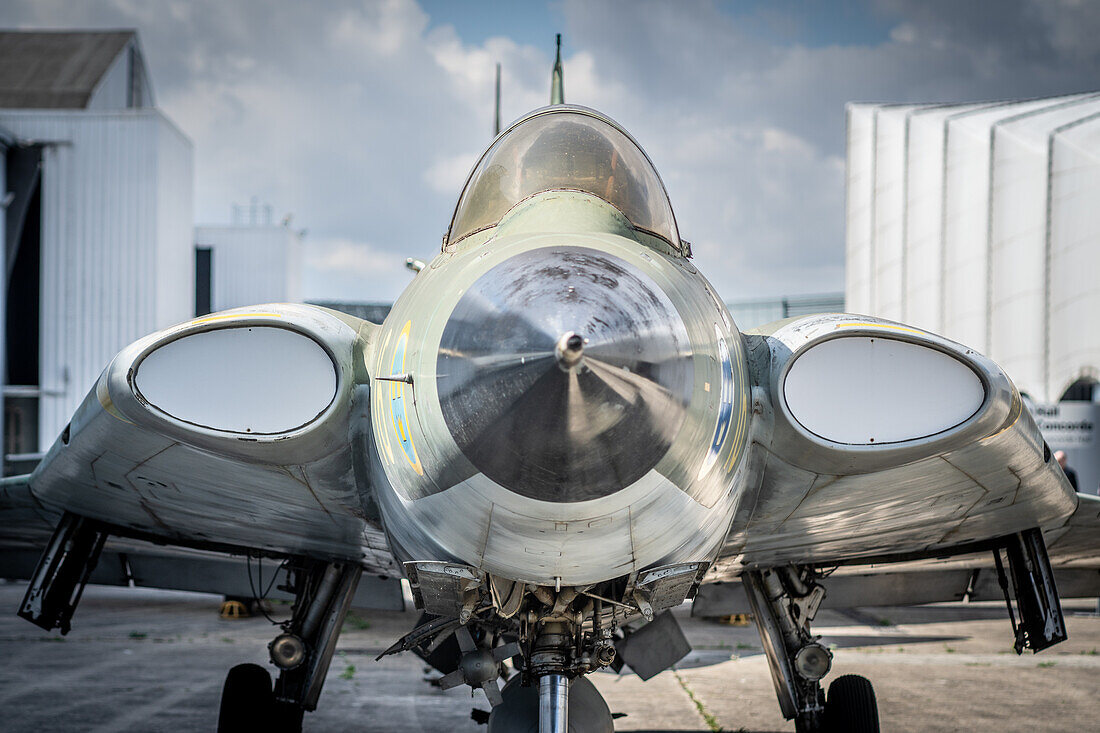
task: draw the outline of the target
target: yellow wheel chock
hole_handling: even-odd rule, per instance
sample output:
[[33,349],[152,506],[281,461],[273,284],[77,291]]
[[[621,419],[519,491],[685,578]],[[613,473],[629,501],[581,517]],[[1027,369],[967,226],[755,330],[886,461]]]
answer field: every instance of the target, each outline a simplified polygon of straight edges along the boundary
[[219,614],[222,619],[236,619],[247,618],[251,615],[245,605],[241,602],[237,600],[226,600],[221,604]]

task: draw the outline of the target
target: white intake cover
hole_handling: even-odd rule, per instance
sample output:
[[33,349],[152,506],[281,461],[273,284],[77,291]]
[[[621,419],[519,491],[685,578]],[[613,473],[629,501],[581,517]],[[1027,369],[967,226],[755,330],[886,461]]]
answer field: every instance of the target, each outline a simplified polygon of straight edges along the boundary
[[852,336],[828,340],[811,347],[797,358],[790,368],[783,385],[783,392],[790,414],[810,432],[836,443],[868,445],[913,440],[937,434],[961,424],[977,412],[985,398],[985,389],[977,374],[963,362],[938,350],[907,342],[879,337]]
[[225,328],[201,332],[175,340],[152,351],[138,365],[134,380],[139,395],[156,408],[179,420],[220,431],[259,434],[281,433],[295,429],[313,420],[331,404],[336,394],[337,382],[335,366],[327,352],[311,338],[284,328],[251,326]]

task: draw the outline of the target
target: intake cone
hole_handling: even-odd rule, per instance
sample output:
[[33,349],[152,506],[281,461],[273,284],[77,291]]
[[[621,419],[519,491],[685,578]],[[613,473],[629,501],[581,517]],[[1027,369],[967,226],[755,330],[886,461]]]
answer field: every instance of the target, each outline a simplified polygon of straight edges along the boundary
[[442,335],[437,363],[437,386],[445,422],[464,455],[486,476],[518,494],[547,501],[572,502],[599,498],[629,486],[651,470],[666,453],[684,419],[694,380],[690,344],[683,322],[669,298],[652,279],[613,255],[582,247],[559,247],[528,251],[497,265],[477,280],[458,302]]

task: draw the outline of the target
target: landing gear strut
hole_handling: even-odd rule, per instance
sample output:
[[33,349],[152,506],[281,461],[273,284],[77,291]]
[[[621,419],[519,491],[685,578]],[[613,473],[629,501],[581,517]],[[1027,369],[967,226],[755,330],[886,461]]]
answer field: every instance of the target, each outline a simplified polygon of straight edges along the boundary
[[811,570],[792,567],[744,572],[742,579],[763,643],[782,713],[786,719],[795,719],[798,733],[815,733],[828,730],[875,733],[879,730],[874,694],[868,681],[858,676],[842,676],[831,686],[828,702],[820,681],[831,669],[832,655],[810,632],[810,623],[825,595],[825,589],[816,582]]
[[[281,670],[272,690],[266,670],[255,665],[241,665],[231,670],[224,689],[218,731],[236,731],[241,708],[249,708],[252,720],[269,720],[277,731],[300,731],[304,712],[315,710],[335,648],[336,642],[361,574],[359,566],[303,560],[290,567],[290,583],[284,589],[296,594],[292,618],[283,625],[283,631],[269,645],[271,660]],[[267,694],[263,693],[264,684],[258,682],[259,673],[265,674]]]
[[536,639],[530,659],[531,674],[538,678],[539,704],[539,733],[568,733],[568,710],[569,680],[565,673],[573,640],[568,624],[560,621],[545,622]]
[[568,733],[568,704],[569,682],[565,675],[558,673],[544,674],[539,679],[539,727],[540,733]]

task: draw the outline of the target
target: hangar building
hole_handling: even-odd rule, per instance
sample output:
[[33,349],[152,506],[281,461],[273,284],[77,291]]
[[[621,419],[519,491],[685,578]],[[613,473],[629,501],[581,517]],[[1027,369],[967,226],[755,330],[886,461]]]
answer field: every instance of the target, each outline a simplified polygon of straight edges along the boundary
[[5,263],[3,326],[4,400],[3,449],[10,471],[35,460],[58,435],[104,366],[123,344],[193,315],[192,147],[180,130],[157,108],[140,44],[134,31],[105,32],[0,32],[0,165]]
[[0,31],[0,233],[6,271],[0,281],[0,368],[3,409],[0,438],[5,475],[30,471],[61,431],[106,364],[122,347],[145,335],[203,313],[258,302],[300,300],[301,233],[267,219],[229,227],[193,227],[192,142],[155,106],[150,77],[136,31],[23,32]]
[[852,104],[848,106],[846,293],[848,310],[904,322],[932,331],[982,351],[1000,364],[1027,396],[1051,447],[1065,449],[1081,480],[1080,490],[1096,494],[1100,475],[1100,447],[1093,432],[1100,417],[1100,192],[1100,93],[1008,102],[943,105],[892,105]]
[[195,315],[261,303],[278,302],[299,302],[301,298],[302,232],[291,228],[287,219],[280,224],[272,223],[269,215],[266,220],[255,223],[220,226],[198,226],[195,230],[196,264]]

